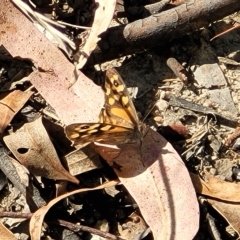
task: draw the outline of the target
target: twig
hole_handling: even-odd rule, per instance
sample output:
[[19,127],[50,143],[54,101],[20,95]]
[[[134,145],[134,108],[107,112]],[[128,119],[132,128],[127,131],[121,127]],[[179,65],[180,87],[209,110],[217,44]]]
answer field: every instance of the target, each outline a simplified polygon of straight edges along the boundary
[[[53,221],[45,221],[50,224],[54,224],[59,225],[65,227],[74,232],[84,231],[103,237],[107,239],[114,240],[124,240],[124,239],[109,233],[93,228],[86,226],[75,224],[62,220],[57,220]],[[0,217],[19,218],[25,218],[27,219],[31,218],[33,214],[31,213],[12,212],[0,212]]]
[[235,29],[240,28],[240,24],[238,22],[236,25],[224,31],[223,32],[216,35],[212,38],[209,40],[212,41],[217,38],[223,35],[224,35],[229,32],[233,31]]
[[225,141],[225,146],[230,146],[234,140],[235,141],[240,135],[240,127],[237,127],[234,132],[235,133],[233,133],[228,137],[227,138]]
[[61,225],[62,226],[66,227],[70,230],[74,232],[85,231],[111,240],[125,240],[117,236],[113,235],[109,233],[104,232],[97,229],[85,226],[75,224],[62,220],[58,220],[56,221],[48,221],[48,223],[57,224]]
[[71,28],[81,29],[85,29],[89,30],[92,28],[90,27],[84,26],[80,26],[72,24],[67,23],[62,21],[56,21],[59,23],[63,25],[73,27]]
[[0,218],[4,217],[13,218],[24,218],[28,219],[31,218],[32,214],[33,213],[29,213],[15,212],[1,212],[0,210]]

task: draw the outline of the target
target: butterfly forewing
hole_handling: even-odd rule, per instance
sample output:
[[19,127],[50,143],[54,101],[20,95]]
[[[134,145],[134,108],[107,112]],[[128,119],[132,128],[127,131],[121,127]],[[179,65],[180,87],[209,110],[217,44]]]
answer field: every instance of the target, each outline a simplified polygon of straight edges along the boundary
[[114,120],[117,120],[115,124],[131,128],[134,128],[139,122],[139,120],[134,106],[127,89],[121,77],[115,69],[112,68],[107,70],[106,75],[104,90],[105,94],[105,101],[104,110],[102,111],[104,122],[109,122],[110,120],[113,125]]

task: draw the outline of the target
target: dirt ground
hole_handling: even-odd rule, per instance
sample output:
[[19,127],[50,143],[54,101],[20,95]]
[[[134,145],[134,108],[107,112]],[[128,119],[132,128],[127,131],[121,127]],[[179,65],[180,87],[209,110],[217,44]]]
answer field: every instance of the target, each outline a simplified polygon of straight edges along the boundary
[[[193,33],[174,40],[163,46],[151,48],[143,52],[130,55],[94,66],[86,66],[82,72],[101,85],[103,81],[103,72],[109,67],[115,67],[122,77],[133,100],[139,116],[151,128],[160,133],[171,143],[183,160],[189,172],[201,175],[206,171],[224,181],[238,183],[240,178],[239,173],[239,138],[240,84],[240,27],[212,40],[211,38],[231,27],[240,20],[240,13],[235,13],[204,28],[197,30]],[[118,185],[106,191],[102,190],[85,192],[77,197],[72,196],[56,204],[46,215],[47,222],[43,224],[42,239],[106,239],[85,231],[78,234],[57,224],[56,219],[78,222],[86,226],[97,227],[103,231],[109,229],[111,233],[117,235],[121,226],[122,231],[131,225],[132,230],[145,224],[137,205],[131,196],[123,185]],[[214,203],[207,202],[209,197],[197,193],[200,209],[200,228],[194,239],[238,239],[238,228],[234,230],[233,224],[239,225],[237,220],[232,219]],[[58,125],[54,110],[38,92],[33,88],[35,93],[14,118],[6,130],[11,133],[15,127],[32,121],[41,115],[49,121],[48,132],[59,155],[64,156],[72,150],[70,144],[62,148],[61,141],[56,137],[62,130],[51,133],[51,122]],[[28,212],[24,197],[6,177],[6,173],[1,172],[0,176],[2,184],[0,195],[0,207],[3,212]],[[113,170],[104,160],[100,158],[100,166],[94,166],[94,170],[82,173],[77,176],[82,188],[96,187],[104,180],[112,180],[118,178]],[[57,191],[61,192],[61,184],[46,178],[39,179],[31,176],[31,184],[36,185],[32,191],[37,191],[44,204],[53,199]],[[2,222],[20,239],[29,239],[28,221],[20,221],[16,218],[5,217]],[[4,59],[5,54],[1,48],[0,57],[0,77],[3,90],[6,86],[10,75],[16,74],[16,62]],[[141,224],[129,220],[129,216],[134,213],[139,217]],[[28,81],[23,84],[18,83],[17,89],[25,89],[32,86]],[[76,186],[70,183],[67,187],[63,187],[63,192],[75,190]],[[181,71],[170,63],[176,61],[182,66]],[[30,64],[26,62],[18,68],[31,69]],[[145,237],[134,239],[153,239],[152,234]],[[9,149],[6,155],[13,156]],[[47,114],[41,110],[47,110]]]

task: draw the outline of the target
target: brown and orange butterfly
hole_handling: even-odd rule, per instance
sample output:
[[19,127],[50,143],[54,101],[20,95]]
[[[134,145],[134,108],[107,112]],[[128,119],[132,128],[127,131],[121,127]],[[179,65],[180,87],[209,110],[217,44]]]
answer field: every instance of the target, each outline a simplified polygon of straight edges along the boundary
[[109,144],[121,144],[131,142],[136,142],[138,139],[143,137],[145,133],[146,127],[139,119],[136,111],[127,89],[120,75],[114,68],[111,68],[106,71],[106,76],[104,88],[105,98],[105,103],[103,108],[100,113],[98,123],[79,123],[68,125],[65,129],[67,137],[77,145],[87,143],[93,142],[97,142]]

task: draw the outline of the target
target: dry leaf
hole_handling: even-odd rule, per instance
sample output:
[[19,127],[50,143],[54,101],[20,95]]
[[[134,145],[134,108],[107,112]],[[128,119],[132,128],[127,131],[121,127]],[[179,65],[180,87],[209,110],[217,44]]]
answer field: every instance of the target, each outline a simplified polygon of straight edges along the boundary
[[0,221],[0,233],[1,239],[13,240],[17,240],[17,239],[12,232],[10,232]]
[[81,50],[82,55],[80,55],[77,66],[76,67],[77,69],[81,69],[85,64],[92,51],[96,48],[97,43],[100,39],[99,35],[104,32],[106,31],[109,26],[115,11],[116,0],[96,0],[95,3],[97,7],[96,11],[95,12],[93,24],[88,38],[85,44]]
[[232,227],[237,233],[239,236],[240,232],[240,207],[239,203],[223,202],[225,201],[211,199],[207,198],[207,201],[221,214]]
[[72,195],[83,192],[88,191],[90,191],[102,189],[114,186],[118,184],[118,182],[116,181],[110,181],[112,182],[103,183],[105,184],[99,186],[95,188],[88,188],[80,189],[67,193],[56,198],[51,201],[45,206],[44,206],[36,211],[31,218],[30,223],[30,230],[29,228],[31,239],[34,240],[39,240],[40,238],[42,225],[44,217],[51,207],[58,202],[63,199]]
[[52,179],[67,180],[78,184],[78,180],[65,170],[61,164],[57,154],[42,123],[42,118],[40,118],[35,121],[30,123],[25,124],[24,126],[14,133],[8,136],[4,137],[4,141],[8,147],[12,152],[17,159],[31,172],[36,175],[37,175]]
[[93,149],[88,146],[85,147],[72,152],[65,156],[63,160],[64,162],[64,164],[68,169],[70,173],[70,174],[74,176],[91,170],[102,167],[102,165],[100,161],[99,156]]
[[56,181],[55,185],[56,191],[56,197],[61,195],[65,193],[66,193],[67,189],[68,182],[63,180],[59,180],[61,181]]
[[141,143],[121,145],[119,149],[115,147],[98,144],[95,148],[102,156],[114,169],[121,181],[128,190],[131,195],[137,203],[145,220],[152,230],[155,240],[160,239],[187,239],[192,240],[198,230],[199,224],[199,210],[197,198],[188,172],[184,164],[179,156],[173,148],[164,138],[154,131],[150,129]]
[[[15,6],[10,0],[3,1],[0,1],[0,9],[4,14],[4,18],[0,25],[0,30],[1,34],[0,43],[10,52],[12,56],[20,56],[27,59],[31,58],[33,62],[37,64],[44,71],[38,72],[34,72],[28,77],[31,82],[45,99],[56,111],[58,115],[65,124],[69,124],[80,121],[85,122],[98,121],[98,116],[96,113],[100,112],[104,99],[102,91],[100,87],[96,85],[82,73],[78,71],[78,80],[73,90],[68,88],[71,82],[75,67],[69,62],[61,51],[54,45],[40,32],[33,25]],[[82,114],[86,112],[89,114]]]
[[197,193],[216,198],[222,200],[233,202],[240,202],[240,197],[238,193],[239,193],[240,189],[240,185],[236,183],[224,181],[214,176],[207,172],[204,172],[205,181],[198,176],[198,175],[191,173],[190,174],[193,184]]
[[239,235],[240,231],[240,226],[239,222],[240,212],[240,196],[239,198],[240,185],[236,183],[224,181],[214,176],[207,172],[204,172],[205,181],[195,174],[191,173],[192,181],[197,192],[204,195],[209,197],[206,198],[211,205],[220,213],[235,230]]
[[215,198],[216,199],[207,198],[208,202],[220,213],[235,230],[239,235],[240,231],[239,217],[240,215],[240,196],[239,198],[240,185],[236,183],[224,181],[214,176],[207,172],[204,172],[205,181],[195,174],[191,173],[192,181],[197,192],[206,196]]
[[[68,89],[67,85],[64,79],[73,74],[68,71],[62,71],[60,75],[55,76],[50,73],[44,72],[33,72],[29,77],[32,84],[36,87],[39,92],[45,99],[56,111],[61,120],[66,124],[70,124],[76,122],[95,122],[99,119],[97,114],[100,110],[103,104],[103,95],[101,87],[94,84],[90,79],[86,77],[83,73],[79,72],[77,81],[72,88]],[[69,68],[69,63],[66,63],[66,68],[70,69]],[[61,95],[61,101],[59,100]],[[56,67],[58,66],[56,63]]]
[[1,115],[0,122],[0,133],[1,133],[5,130],[6,126],[10,123],[13,118],[24,105],[26,103],[33,93],[34,92],[29,91],[27,92],[23,92],[19,90],[15,90],[11,92],[8,92],[0,93],[0,117]]
[[72,56],[72,50],[76,50],[76,46],[73,41],[70,40],[64,33],[66,30],[66,26],[62,25],[59,23],[40,13],[37,8],[31,8],[28,4],[21,0],[12,0],[13,3],[30,19],[36,28],[47,38],[53,43],[60,48],[70,57]]

